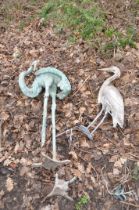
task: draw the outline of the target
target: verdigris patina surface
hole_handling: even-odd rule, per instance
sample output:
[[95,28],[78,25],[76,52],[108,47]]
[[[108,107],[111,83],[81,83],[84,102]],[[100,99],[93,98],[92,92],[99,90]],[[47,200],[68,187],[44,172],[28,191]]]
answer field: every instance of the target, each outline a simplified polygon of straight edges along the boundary
[[[71,86],[69,81],[63,72],[53,67],[39,68],[41,69],[37,70],[37,65],[38,61],[34,61],[28,70],[20,73],[19,78],[19,85],[21,90],[24,94],[25,95],[32,98],[37,97],[44,87],[45,91],[44,97],[43,118],[41,136],[41,146],[44,146],[46,139],[46,127],[48,100],[49,96],[51,96],[52,100],[52,104],[51,108],[52,112],[52,139],[53,155],[53,159],[50,160],[53,162],[54,162],[54,166],[51,162],[51,166],[52,167],[48,166],[48,169],[55,169],[57,166],[57,162],[59,166],[59,161],[56,160],[56,128],[55,121],[56,101],[56,97],[60,99],[64,99],[70,92],[71,90]],[[36,77],[35,78],[31,87],[27,87],[26,83],[25,82],[25,77],[31,74],[33,72],[34,72]],[[69,163],[69,160],[64,160],[66,161],[61,161],[61,164],[68,163]],[[51,159],[47,156],[46,156],[46,161],[47,161]],[[57,92],[58,87],[61,91],[57,93]],[[48,164],[42,164],[43,166],[45,165],[46,166]]]

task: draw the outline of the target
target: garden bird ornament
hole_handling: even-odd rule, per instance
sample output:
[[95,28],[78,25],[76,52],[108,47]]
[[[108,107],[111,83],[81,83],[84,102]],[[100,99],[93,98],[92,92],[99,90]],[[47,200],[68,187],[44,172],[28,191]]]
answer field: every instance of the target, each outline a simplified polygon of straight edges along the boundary
[[[46,123],[47,117],[48,99],[50,95],[52,99],[52,102],[51,111],[52,113],[52,140],[53,156],[53,160],[46,156],[46,160],[48,158],[47,162],[62,162],[56,160],[56,128],[55,121],[56,101],[56,97],[60,99],[64,99],[70,92],[71,90],[71,86],[69,81],[63,72],[53,67],[41,68],[38,70],[36,70],[38,61],[34,61],[28,70],[20,73],[19,78],[19,84],[20,88],[24,95],[25,95],[32,98],[37,97],[42,90],[43,89],[45,89],[44,99],[43,112],[42,130],[41,133],[41,146],[44,146],[46,139]],[[25,83],[25,77],[31,74],[33,72],[34,72],[36,77],[31,87],[27,87]],[[57,92],[58,87],[61,91],[57,93]],[[63,162],[68,161],[69,163],[69,160],[66,160]],[[52,168],[56,168],[53,165]]]
[[[119,68],[115,66],[110,66],[112,67],[99,69],[97,70],[104,71],[105,71],[113,73],[113,75],[104,81],[99,91],[98,98],[98,103],[102,105],[101,111],[98,114],[94,120],[86,127],[82,125],[79,125],[78,129],[88,136],[88,137],[91,141],[95,132],[103,122],[108,114],[110,114],[112,118],[113,123],[113,127],[117,127],[117,123],[121,128],[123,128],[124,120],[124,107],[123,98],[119,91],[116,87],[111,84],[111,82],[120,77],[121,73]],[[104,115],[100,121],[96,126],[92,132],[89,131],[89,128],[93,126],[97,121],[104,112]]]

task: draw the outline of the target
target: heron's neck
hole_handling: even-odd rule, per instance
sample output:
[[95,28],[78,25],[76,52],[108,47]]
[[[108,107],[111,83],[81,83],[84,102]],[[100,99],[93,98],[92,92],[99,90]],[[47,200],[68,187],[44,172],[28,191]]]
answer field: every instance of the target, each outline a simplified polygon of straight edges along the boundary
[[103,88],[107,86],[113,81],[119,77],[119,75],[118,77],[115,73],[114,75],[105,80],[101,88],[103,87]]

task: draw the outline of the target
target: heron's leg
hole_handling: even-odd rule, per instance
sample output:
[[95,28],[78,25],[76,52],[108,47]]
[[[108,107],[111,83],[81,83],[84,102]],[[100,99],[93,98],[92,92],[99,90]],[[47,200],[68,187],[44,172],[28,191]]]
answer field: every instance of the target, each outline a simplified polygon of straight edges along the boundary
[[97,120],[101,115],[104,109],[103,110],[103,106],[100,112],[99,112],[93,121],[89,124],[87,128],[90,128],[94,123],[95,125],[95,123]]
[[101,120],[91,133],[91,134],[95,134],[94,133],[103,122],[105,119],[107,115],[107,113],[106,111],[102,119]]
[[44,101],[43,110],[43,119],[42,124],[41,139],[41,146],[44,146],[46,139],[46,131],[47,123],[46,125],[47,115],[48,102],[49,94],[49,90],[47,89],[45,89]]
[[52,108],[51,106],[52,114],[52,141],[53,155],[53,160],[56,160],[56,131],[55,118],[56,104],[56,92],[57,90],[56,85],[53,85],[51,93],[52,101]]

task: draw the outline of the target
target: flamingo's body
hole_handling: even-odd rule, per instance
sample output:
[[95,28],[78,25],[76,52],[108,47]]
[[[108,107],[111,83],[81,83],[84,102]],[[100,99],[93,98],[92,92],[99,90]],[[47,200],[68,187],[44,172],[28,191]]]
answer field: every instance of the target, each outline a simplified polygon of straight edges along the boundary
[[[28,70],[20,73],[19,78],[19,84],[20,88],[25,95],[29,97],[33,98],[39,95],[43,88],[45,88],[44,103],[43,119],[42,128],[42,135],[41,142],[42,146],[44,145],[46,138],[46,125],[47,111],[47,107],[49,95],[51,96],[52,100],[52,108],[51,106],[52,112],[52,123],[53,139],[54,144],[53,142],[54,153],[52,154],[56,154],[56,137],[55,120],[56,100],[56,95],[59,99],[63,99],[70,93],[71,89],[71,86],[69,81],[64,73],[57,69],[52,67],[42,68],[36,71],[37,67],[37,62],[39,61],[34,61],[31,66]],[[28,87],[25,82],[25,77],[31,74],[34,70],[36,77],[31,87]],[[57,93],[57,88],[59,87],[61,91]]]

